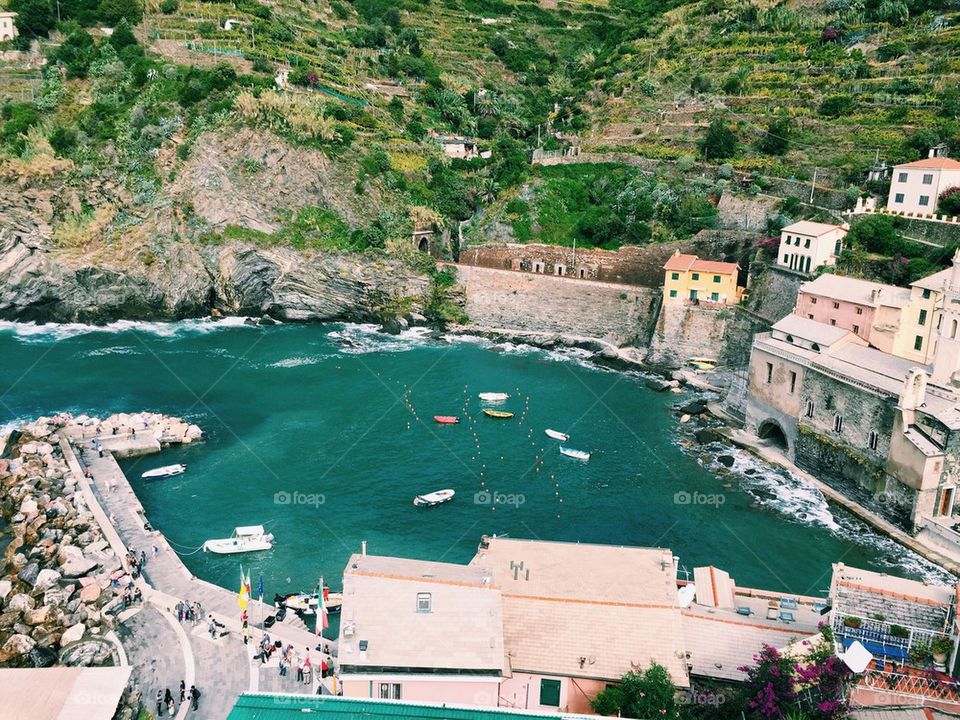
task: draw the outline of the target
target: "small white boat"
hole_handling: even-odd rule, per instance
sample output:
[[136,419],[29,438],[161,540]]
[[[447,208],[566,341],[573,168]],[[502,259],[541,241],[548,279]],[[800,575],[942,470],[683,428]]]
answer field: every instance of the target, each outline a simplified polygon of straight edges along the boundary
[[545,430],[546,435],[554,439],[561,441],[565,441],[569,439],[570,435],[555,430],[549,429]]
[[[276,596],[275,603],[282,604],[289,609],[304,615],[314,615],[318,607],[318,597],[316,593],[296,593],[288,596]],[[329,587],[324,589],[324,602],[327,612],[331,614],[339,613],[342,605],[342,593],[329,591]]]
[[509,393],[486,392],[478,395],[479,399],[486,402],[501,402],[507,400],[509,397]]
[[559,450],[562,455],[585,461],[589,461],[592,454],[588,452],[560,446]]
[[455,492],[453,489],[444,489],[415,497],[413,501],[414,506],[421,507],[429,507],[444,503],[453,499]]
[[262,525],[256,526],[242,526],[235,528],[233,535],[229,538],[209,540],[203,544],[203,550],[219,554],[228,554],[266,550],[272,549],[274,536],[266,532]]
[[184,464],[174,464],[153,469],[143,473],[141,476],[144,479],[164,478],[184,473],[187,466]]

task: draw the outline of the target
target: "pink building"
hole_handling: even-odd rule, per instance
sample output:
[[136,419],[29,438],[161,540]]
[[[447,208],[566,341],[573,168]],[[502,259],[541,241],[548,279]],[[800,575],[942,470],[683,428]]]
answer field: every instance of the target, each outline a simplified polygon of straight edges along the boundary
[[892,353],[902,311],[910,301],[910,289],[832,274],[824,274],[814,280],[801,285],[794,313],[802,317],[847,330],[884,352]]

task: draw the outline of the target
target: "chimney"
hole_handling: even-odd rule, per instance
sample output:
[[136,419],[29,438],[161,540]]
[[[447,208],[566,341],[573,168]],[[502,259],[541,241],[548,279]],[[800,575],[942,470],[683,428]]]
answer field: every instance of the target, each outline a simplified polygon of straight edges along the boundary
[[881,289],[877,288],[876,288],[871,291],[871,301],[875,304],[878,300],[879,296],[881,292]]
[[362,556],[366,556],[367,552],[367,543],[364,539],[361,542],[361,554]]

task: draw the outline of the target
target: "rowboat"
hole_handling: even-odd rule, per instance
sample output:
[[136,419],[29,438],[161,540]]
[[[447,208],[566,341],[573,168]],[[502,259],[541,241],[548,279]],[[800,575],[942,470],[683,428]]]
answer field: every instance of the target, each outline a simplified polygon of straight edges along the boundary
[[696,368],[700,370],[712,370],[716,368],[717,360],[713,358],[699,357],[691,357],[687,361]]
[[[318,607],[318,596],[316,592],[310,593],[300,592],[286,595],[275,595],[274,604],[279,607],[281,605],[302,615],[314,615]],[[335,614],[340,612],[342,604],[342,593],[330,591],[329,587],[324,587],[324,604],[328,613]]]
[[448,502],[453,499],[455,492],[453,489],[444,489],[415,497],[413,501],[414,506],[421,507],[429,507]]
[[483,411],[487,416],[494,418],[502,419],[506,419],[514,417],[514,413],[510,412],[494,410],[485,408]]
[[546,435],[554,439],[561,441],[565,441],[569,439],[569,435],[555,430],[550,429],[546,429],[545,432]]
[[272,549],[274,535],[265,532],[263,525],[256,526],[244,526],[236,527],[233,534],[230,538],[209,540],[202,545],[203,550],[219,554],[231,554]]
[[457,424],[460,422],[460,418],[455,416],[448,416],[438,415],[434,416],[434,420],[439,424]]
[[588,452],[560,446],[559,450],[562,455],[585,461],[589,461],[592,454]]
[[486,402],[501,402],[507,400],[509,397],[509,393],[486,392],[478,395],[479,399]]
[[174,464],[153,469],[143,473],[141,476],[144,479],[152,479],[168,477],[184,473],[187,466],[184,464]]

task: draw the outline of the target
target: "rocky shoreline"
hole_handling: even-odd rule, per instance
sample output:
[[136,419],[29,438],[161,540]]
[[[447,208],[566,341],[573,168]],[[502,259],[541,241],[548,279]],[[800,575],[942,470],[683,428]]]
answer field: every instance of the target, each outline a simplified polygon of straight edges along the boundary
[[100,435],[106,439],[135,432],[158,443],[189,442],[197,437],[192,425],[159,414],[114,415],[104,419],[63,413],[26,424],[6,437],[0,461],[0,518],[6,527],[0,535],[0,548],[5,547],[0,563],[0,667],[46,667],[54,665],[117,665],[117,647],[108,637],[125,603],[121,594],[129,568],[112,548],[87,503],[77,478],[59,444]]

